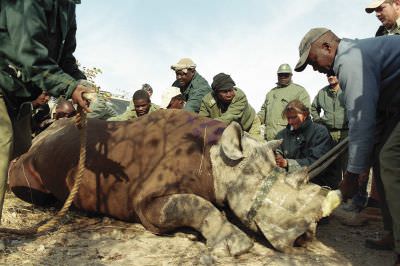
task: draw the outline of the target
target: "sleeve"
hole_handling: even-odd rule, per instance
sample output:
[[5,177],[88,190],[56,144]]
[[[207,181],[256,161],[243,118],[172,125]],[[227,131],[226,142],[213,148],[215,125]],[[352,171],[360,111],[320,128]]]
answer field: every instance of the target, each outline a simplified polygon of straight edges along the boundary
[[203,98],[203,100],[201,101],[200,112],[199,110],[199,115],[205,117],[210,117],[210,113]]
[[265,121],[267,108],[266,103],[267,105],[267,95],[265,99],[265,100],[262,106],[261,105],[261,109],[257,114],[260,119],[261,123],[261,124],[265,124]]
[[299,96],[298,99],[303,103],[309,108],[310,108],[311,104],[310,97],[307,91],[303,88],[301,91]]
[[380,75],[379,66],[373,58],[365,58],[359,49],[354,48],[352,51],[347,53],[343,63],[339,67],[337,72],[340,79],[340,85],[345,94],[345,100],[349,124],[349,152],[348,171],[358,174],[366,170],[370,165],[370,157],[373,147],[376,116],[377,100],[378,102],[381,76]]
[[303,150],[304,157],[299,159],[288,159],[288,171],[291,172],[295,171],[302,167],[309,166],[329,151],[332,147],[332,141],[328,131],[325,127],[320,126],[314,130],[314,134],[311,139],[307,149]]
[[75,80],[86,79],[86,77],[83,72],[79,69],[77,64],[76,59],[73,54],[76,48],[76,30],[77,30],[75,10],[75,6],[73,6],[73,18],[71,18],[71,24],[68,31],[64,45],[62,56],[60,61],[60,65],[63,70],[74,78]]
[[319,122],[320,119],[321,107],[319,103],[319,92],[315,97],[311,105],[311,115],[313,119],[314,122]]
[[189,96],[184,108],[186,110],[192,112],[198,113],[200,109],[201,102],[204,96],[210,91],[206,86],[202,85],[202,86],[196,89],[193,89],[193,90]]
[[12,44],[15,48],[18,56],[15,60],[18,65],[16,67],[21,68],[23,75],[22,77],[23,81],[32,81],[34,85],[47,91],[53,96],[58,96],[64,93],[68,98],[79,83],[72,77],[63,71],[59,65],[52,59],[48,57],[47,43],[48,41],[48,26],[46,14],[43,5],[42,1],[34,0],[18,1],[9,7],[10,14],[7,18],[7,26]]

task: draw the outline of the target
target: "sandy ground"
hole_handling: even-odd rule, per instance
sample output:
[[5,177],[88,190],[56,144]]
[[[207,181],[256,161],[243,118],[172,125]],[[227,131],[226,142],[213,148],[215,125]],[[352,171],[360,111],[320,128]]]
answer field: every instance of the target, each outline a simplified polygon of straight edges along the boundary
[[[225,256],[217,257],[212,255],[201,238],[194,231],[177,232],[167,236],[156,236],[147,231],[139,224],[131,224],[104,217],[91,217],[85,214],[71,211],[62,221],[62,226],[56,231],[40,236],[20,236],[0,235],[0,265],[152,265],[323,265],[392,265],[394,261],[394,253],[387,251],[375,251],[364,248],[364,238],[374,238],[380,236],[382,229],[381,221],[370,221],[367,225],[359,227],[344,226],[341,222],[347,213],[339,210],[332,215],[328,224],[320,225],[318,229],[317,238],[306,248],[298,248],[296,254],[284,254],[268,248],[262,238],[257,238],[255,245],[251,252],[236,258]],[[6,227],[23,228],[50,218],[57,212],[54,208],[40,208],[21,201],[11,194],[7,194],[3,213],[2,226]]]

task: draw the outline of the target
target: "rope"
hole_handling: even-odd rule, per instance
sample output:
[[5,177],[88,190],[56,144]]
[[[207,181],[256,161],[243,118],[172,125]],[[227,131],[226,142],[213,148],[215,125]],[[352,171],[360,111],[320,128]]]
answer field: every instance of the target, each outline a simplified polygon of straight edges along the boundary
[[54,228],[61,218],[65,216],[66,213],[69,209],[75,197],[78,192],[81,182],[84,170],[86,158],[86,150],[87,130],[86,128],[87,124],[86,113],[79,106],[78,109],[80,116],[80,120],[78,126],[80,133],[80,150],[78,166],[78,170],[77,170],[74,184],[67,199],[66,200],[61,210],[52,218],[43,225],[41,222],[29,228],[18,229],[10,228],[0,228],[0,233],[5,233],[19,235],[27,235],[42,234],[49,231]]
[[307,168],[309,175],[310,180],[319,174],[324,170],[338,157],[345,151],[347,150],[348,146],[349,138],[347,137],[344,139],[328,152],[323,156],[316,161]]

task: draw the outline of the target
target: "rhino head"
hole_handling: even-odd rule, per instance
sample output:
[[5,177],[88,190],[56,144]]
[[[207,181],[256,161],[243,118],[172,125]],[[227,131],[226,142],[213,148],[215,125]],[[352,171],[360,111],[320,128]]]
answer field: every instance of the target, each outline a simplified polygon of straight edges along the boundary
[[275,165],[274,150],[281,144],[279,140],[267,142],[256,140],[242,130],[239,124],[231,123],[225,130],[218,144],[212,147],[210,152],[213,168],[214,182],[217,204],[228,205],[239,219],[252,230],[262,233],[266,238],[277,250],[284,251],[291,250],[297,238],[304,235],[312,236],[315,234],[316,222],[321,218],[330,214],[340,203],[340,195],[335,191],[330,191],[317,185],[308,182],[308,177],[306,169],[290,174]]

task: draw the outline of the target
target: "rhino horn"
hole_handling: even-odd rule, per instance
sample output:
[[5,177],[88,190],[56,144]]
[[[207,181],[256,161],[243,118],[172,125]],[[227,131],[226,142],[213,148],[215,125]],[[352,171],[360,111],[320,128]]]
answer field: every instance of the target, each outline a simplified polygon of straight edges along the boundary
[[279,140],[272,140],[267,142],[267,147],[274,151],[282,144],[283,140],[281,139]]
[[223,152],[229,159],[234,160],[238,160],[244,157],[243,152],[242,141],[243,131],[240,125],[236,122],[231,122],[228,126],[224,131],[221,137],[220,143]]

